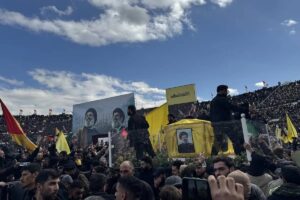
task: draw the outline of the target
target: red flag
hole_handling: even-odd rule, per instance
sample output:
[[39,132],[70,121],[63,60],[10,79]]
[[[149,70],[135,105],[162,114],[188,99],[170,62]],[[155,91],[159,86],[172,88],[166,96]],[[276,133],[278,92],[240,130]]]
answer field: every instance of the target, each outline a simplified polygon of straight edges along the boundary
[[22,146],[30,151],[34,151],[35,150],[37,146],[28,138],[27,139],[26,135],[16,119],[13,117],[8,109],[1,99],[0,98],[1,108],[2,106],[3,116],[6,123],[7,131],[8,132],[9,132],[12,137],[13,141],[15,141],[18,145]]

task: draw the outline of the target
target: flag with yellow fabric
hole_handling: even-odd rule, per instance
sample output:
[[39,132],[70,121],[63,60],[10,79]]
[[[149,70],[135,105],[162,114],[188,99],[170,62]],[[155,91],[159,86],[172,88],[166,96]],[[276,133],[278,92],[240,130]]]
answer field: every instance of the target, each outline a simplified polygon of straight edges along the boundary
[[228,138],[228,144],[227,142],[228,146],[227,151],[223,152],[220,150],[218,154],[221,155],[234,155],[235,154],[232,141]]
[[296,137],[297,139],[298,135],[296,129],[293,124],[290,118],[286,112],[287,129],[287,138],[289,142],[292,142],[294,137]]
[[164,140],[164,134],[162,134],[163,127],[164,127],[167,125],[168,121],[168,107],[167,103],[164,104],[156,108],[147,114],[145,117],[149,125],[149,129],[148,129],[150,137],[149,135],[149,137],[154,150],[157,151]]
[[56,127],[57,142],[56,140],[56,148],[59,153],[62,151],[66,151],[68,155],[69,153],[70,155],[70,149],[64,134],[61,130],[60,132]]
[[281,129],[281,134],[283,143],[287,143],[291,142],[288,136],[288,130],[285,128],[284,127],[282,131]]
[[29,151],[31,152],[35,150],[38,147],[28,138],[16,119],[14,118],[6,106],[0,98],[1,108],[2,106],[3,116],[6,124],[7,130],[7,131],[11,136],[13,141],[17,143],[19,145],[25,148]]

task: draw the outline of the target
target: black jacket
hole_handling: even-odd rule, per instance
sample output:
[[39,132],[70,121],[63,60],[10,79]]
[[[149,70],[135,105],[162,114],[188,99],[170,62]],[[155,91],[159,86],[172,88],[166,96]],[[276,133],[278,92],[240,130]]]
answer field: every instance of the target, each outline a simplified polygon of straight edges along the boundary
[[273,171],[275,171],[276,167],[276,165],[270,160],[266,157],[258,154],[256,152],[252,152],[251,156],[252,160],[251,159],[250,165],[247,170],[247,173],[253,176],[260,176],[267,172],[268,170]]
[[149,136],[149,133],[147,129],[149,128],[149,125],[144,116],[141,116],[136,114],[132,116],[131,115],[128,121],[128,128],[127,126],[128,133],[128,137],[130,142],[130,146],[132,146],[136,144],[144,143]]
[[24,195],[25,191],[22,187],[21,183],[18,181],[14,181],[16,182],[10,182],[6,187],[0,188],[1,193],[0,195],[0,199],[13,200],[23,200]]
[[236,106],[230,103],[228,97],[225,95],[218,94],[211,102],[210,105],[210,120],[213,122],[228,121],[232,119],[232,111],[239,111],[239,108]]
[[278,188],[278,189],[273,192],[271,196],[268,197],[268,200],[299,200],[300,198],[300,185],[298,185],[290,183],[284,183],[283,185]]
[[148,183],[151,187],[154,187],[154,177],[153,175],[154,171],[152,167],[151,169],[145,169],[141,170],[138,177],[139,179],[144,181]]

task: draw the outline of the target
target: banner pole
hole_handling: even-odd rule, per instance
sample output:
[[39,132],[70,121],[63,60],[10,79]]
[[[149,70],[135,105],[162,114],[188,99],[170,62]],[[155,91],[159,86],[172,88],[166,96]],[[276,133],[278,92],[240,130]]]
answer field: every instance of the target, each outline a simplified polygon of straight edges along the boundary
[[265,124],[266,131],[268,139],[269,147],[272,149],[271,141],[268,128],[269,128],[268,125],[269,124]]
[[111,137],[111,133],[109,130],[108,134],[109,142],[109,167],[112,167],[112,152]]
[[[241,114],[241,121],[243,133],[244,139],[245,142],[249,144],[249,133],[247,128],[246,117],[245,119],[245,114]],[[251,161],[251,153],[247,150],[246,149],[247,160],[250,161]]]

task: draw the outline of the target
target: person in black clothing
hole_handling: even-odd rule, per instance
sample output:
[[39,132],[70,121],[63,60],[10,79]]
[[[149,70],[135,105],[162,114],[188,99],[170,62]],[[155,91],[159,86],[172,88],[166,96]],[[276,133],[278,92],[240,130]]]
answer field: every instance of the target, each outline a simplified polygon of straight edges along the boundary
[[130,105],[129,107],[128,105],[128,116],[130,116],[129,120],[128,121],[128,134],[130,145],[130,146],[134,148],[136,152],[136,156],[137,160],[141,160],[143,158],[144,152],[148,153],[150,157],[154,157],[155,153],[152,147],[149,137],[149,133],[148,131],[149,125],[144,116],[137,115],[136,113],[136,109],[134,105]]
[[38,175],[41,168],[39,164],[35,163],[32,163],[27,166],[23,167],[21,175],[20,181],[24,190],[24,197],[25,197],[29,195],[30,196],[32,192],[33,194],[36,188],[35,180],[37,176]]
[[241,122],[237,120],[232,120],[234,111],[241,113],[245,111],[245,109],[232,104],[229,100],[228,95],[228,85],[219,85],[217,88],[217,94],[211,102],[210,107],[210,119],[212,123],[214,130],[215,137],[212,151],[212,155],[217,155],[220,149],[226,152],[227,148],[227,141],[229,137],[233,144],[234,150],[236,154],[241,154],[242,151],[244,151],[243,145],[244,141],[242,133]]
[[36,189],[35,179],[37,176],[40,170],[40,165],[36,163],[30,163],[29,165],[20,167],[21,169],[21,176],[20,181],[5,183],[6,185],[6,192],[5,197],[1,196],[0,199],[8,199],[21,200],[25,200],[30,199],[33,195]]
[[138,177],[139,179],[144,181],[148,183],[152,188],[154,184],[154,178],[153,174],[154,172],[153,168],[152,159],[149,157],[144,157],[143,159],[142,157],[141,164],[141,170]]
[[154,195],[152,190],[150,186],[145,182],[144,182],[133,176],[125,176],[119,178],[116,188],[116,194],[115,192],[116,200],[133,200],[137,199],[148,200],[154,200]]
[[180,174],[180,166],[184,164],[181,160],[176,160],[172,163],[171,168],[171,172],[172,170],[171,174],[173,175],[175,175],[179,176]]
[[94,197],[101,197],[106,200],[115,200],[114,195],[107,194],[104,189],[107,179],[105,175],[104,174],[96,173],[91,176],[89,181],[90,181],[89,187],[90,191],[89,197],[86,200],[91,199]]
[[163,186],[165,185],[166,173],[164,168],[160,167],[156,169],[153,174],[154,182],[154,184],[152,188],[154,195],[155,199],[158,200],[160,199],[159,196],[160,191]]
[[83,200],[84,191],[84,187],[82,183],[80,182],[82,181],[76,180],[70,185],[70,187],[68,193],[68,199],[71,200]]
[[295,166],[289,165],[282,167],[282,175],[284,182],[282,186],[281,186],[273,192],[271,196],[268,197],[268,200],[296,200],[300,199],[300,168]]
[[63,197],[59,196],[59,175],[55,170],[51,169],[45,169],[40,171],[35,180],[36,184],[36,191],[29,196],[28,195],[26,199],[30,200],[34,199],[39,200],[61,200],[62,198]]

